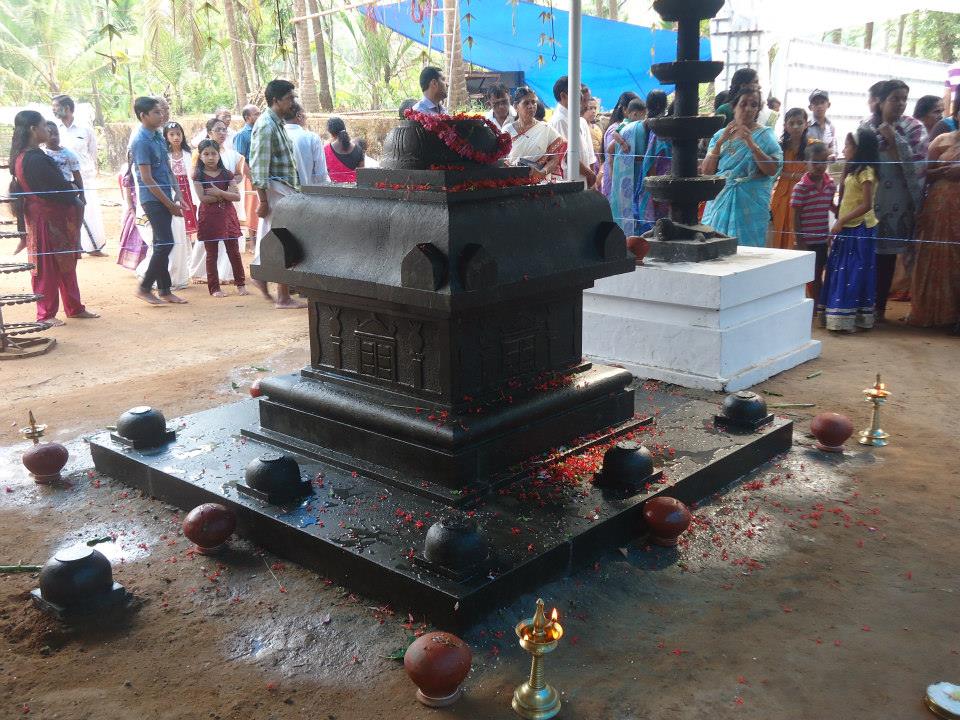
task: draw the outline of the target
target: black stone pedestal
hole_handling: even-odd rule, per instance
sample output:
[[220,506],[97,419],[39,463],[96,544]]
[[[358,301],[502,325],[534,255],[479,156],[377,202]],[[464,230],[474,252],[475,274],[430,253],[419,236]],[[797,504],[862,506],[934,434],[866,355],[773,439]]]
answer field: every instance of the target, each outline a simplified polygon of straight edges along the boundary
[[737,243],[736,238],[714,238],[702,240],[675,240],[665,241],[648,238],[649,250],[646,257],[652,260],[657,260],[674,263],[679,262],[700,262],[728,256],[736,253]]
[[[663,493],[690,504],[709,496],[790,446],[793,423],[779,418],[755,432],[725,432],[712,427],[716,405],[657,392],[647,396],[641,415],[660,413],[656,424],[629,423],[619,432],[594,433],[579,450],[573,442],[513,468],[512,476],[487,492],[464,488],[461,506],[484,530],[491,553],[476,573],[459,579],[419,563],[428,529],[451,507],[447,502],[323,460],[304,454],[295,454],[304,478],[313,482],[312,495],[289,507],[269,505],[238,492],[246,463],[276,446],[263,444],[240,433],[258,427],[257,401],[250,400],[183,417],[174,443],[151,450],[137,450],[117,444],[106,431],[90,438],[91,450],[97,470],[187,510],[203,502],[221,502],[238,514],[238,534],[269,550],[394,607],[398,611],[427,617],[440,627],[457,631],[474,623],[503,603],[595,558],[598,553],[642,535],[642,505],[649,498]],[[591,467],[587,460],[602,457],[603,445],[625,438],[664,448],[660,464],[663,475],[639,486],[606,490],[592,485],[590,472],[578,477],[576,468]]]

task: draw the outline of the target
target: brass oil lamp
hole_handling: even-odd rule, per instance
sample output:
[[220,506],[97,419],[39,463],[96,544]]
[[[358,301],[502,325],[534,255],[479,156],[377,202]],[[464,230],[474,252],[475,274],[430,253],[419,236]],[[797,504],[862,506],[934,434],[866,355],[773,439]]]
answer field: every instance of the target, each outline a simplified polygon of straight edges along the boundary
[[887,397],[892,393],[885,389],[885,385],[882,381],[879,372],[876,377],[876,382],[874,386],[863,390],[866,401],[873,404],[871,427],[860,432],[859,443],[863,445],[878,447],[886,446],[889,434],[880,428],[880,407],[885,403]]
[[559,694],[555,688],[546,683],[544,676],[544,656],[556,649],[564,631],[557,620],[558,614],[556,608],[552,612],[549,622],[545,616],[543,599],[537,599],[535,615],[531,618],[526,618],[516,625],[515,631],[519,639],[520,646],[532,656],[531,670],[528,680],[516,688],[512,702],[513,709],[519,716],[528,720],[544,720],[555,717],[560,712],[561,704]]

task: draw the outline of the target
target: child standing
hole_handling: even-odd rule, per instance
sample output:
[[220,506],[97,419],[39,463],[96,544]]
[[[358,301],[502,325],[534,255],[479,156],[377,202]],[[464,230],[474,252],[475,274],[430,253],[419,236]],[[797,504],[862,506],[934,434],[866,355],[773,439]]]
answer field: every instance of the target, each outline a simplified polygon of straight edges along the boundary
[[[83,208],[85,204],[85,197],[83,191],[83,181],[80,169],[80,162],[78,156],[71,150],[60,145],[59,127],[53,121],[46,121],[49,138],[44,145],[44,153],[53,159],[65,180],[75,186],[80,192],[76,199],[82,224]],[[94,252],[100,252],[103,246],[97,247],[94,242]],[[79,235],[78,236],[78,249],[82,248]]]
[[60,145],[59,129],[55,122],[47,121],[47,126],[49,138],[44,145],[44,152],[54,160],[66,181],[73,183],[81,192],[83,189],[83,180],[80,171],[80,162],[78,157],[73,151]]
[[233,272],[238,295],[246,295],[244,270],[237,243],[242,235],[238,216],[233,203],[240,200],[234,174],[225,168],[221,159],[219,144],[212,139],[204,139],[199,146],[199,161],[194,177],[194,186],[200,201],[198,228],[198,240],[203,243],[206,254],[206,274],[209,293],[215,297],[226,297],[220,288],[217,261],[220,241],[223,241]]
[[874,212],[874,198],[878,183],[879,145],[876,135],[871,129],[862,128],[847,135],[844,151],[847,166],[843,195],[836,222],[829,232],[835,236],[830,250],[820,302],[826,328],[833,331],[854,332],[857,327],[868,329],[874,325],[876,298],[876,260],[875,251],[878,221]]
[[171,168],[179,187],[181,196],[184,221],[187,235],[192,237],[197,231],[197,210],[191,193],[190,180],[190,165],[191,149],[185,140],[185,136],[182,126],[176,122],[167,122],[164,127],[164,138],[167,144]]
[[138,265],[145,259],[147,252],[147,246],[140,234],[137,222],[137,207],[136,190],[133,175],[133,166],[131,153],[128,149],[127,161],[118,178],[126,210],[121,224],[120,245],[118,254],[117,263],[126,268],[135,271]]
[[808,284],[808,296],[815,300],[819,299],[822,286],[823,273],[827,260],[827,245],[830,226],[829,215],[834,203],[836,185],[827,172],[830,150],[822,141],[815,141],[806,147],[807,171],[794,187],[790,200],[793,216],[796,244],[796,249],[811,251],[815,253],[815,273],[813,282]]
[[791,198],[794,187],[804,174],[805,166],[804,160],[807,143],[807,112],[801,108],[792,108],[784,115],[784,128],[780,143],[784,157],[783,169],[773,190],[771,201],[771,227],[767,245],[774,248],[791,249],[795,244],[795,234],[794,213],[791,209]]

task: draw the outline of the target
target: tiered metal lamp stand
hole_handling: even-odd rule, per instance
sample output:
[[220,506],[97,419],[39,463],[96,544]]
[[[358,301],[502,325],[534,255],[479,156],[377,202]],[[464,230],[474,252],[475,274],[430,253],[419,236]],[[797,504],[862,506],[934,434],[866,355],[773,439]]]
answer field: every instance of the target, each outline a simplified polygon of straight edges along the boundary
[[[34,337],[37,333],[48,330],[52,325],[45,322],[26,322],[6,323],[3,317],[3,308],[7,306],[34,303],[43,297],[37,293],[0,294],[0,360],[18,359],[40,355],[50,350],[55,344],[56,340],[52,338]],[[17,231],[14,220],[1,219],[0,224],[0,239],[21,238],[24,234]],[[35,266],[30,263],[0,263],[0,275],[30,272]],[[13,230],[7,229],[11,225],[15,226]]]

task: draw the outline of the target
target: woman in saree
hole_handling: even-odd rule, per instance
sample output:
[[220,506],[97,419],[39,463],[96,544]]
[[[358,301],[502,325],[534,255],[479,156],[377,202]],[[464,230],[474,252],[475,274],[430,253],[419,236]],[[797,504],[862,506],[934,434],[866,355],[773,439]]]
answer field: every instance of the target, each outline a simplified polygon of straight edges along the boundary
[[365,162],[365,151],[360,142],[352,140],[343,120],[338,117],[330,117],[327,122],[327,130],[331,140],[324,147],[325,160],[330,180],[335,183],[356,183],[356,172],[357,168],[363,167]]
[[[636,209],[635,216],[638,220],[639,235],[651,230],[659,218],[669,216],[670,206],[668,202],[656,201],[647,192],[645,182],[646,178],[670,174],[672,158],[672,145],[669,141],[659,138],[653,130],[648,127],[646,147],[642,154],[641,182],[637,189]],[[666,114],[672,114],[672,105],[666,110]],[[659,114],[664,115],[662,110]]]
[[757,119],[763,103],[760,91],[750,86],[743,89],[731,102],[734,109],[734,120],[712,137],[701,171],[706,175],[716,174],[726,178],[726,185],[717,197],[706,204],[702,222],[729,236],[737,238],[739,245],[764,247],[770,218],[770,203],[773,184],[783,165],[783,152],[772,129],[758,123]]
[[566,150],[566,141],[551,126],[535,117],[538,106],[538,100],[535,92],[526,86],[516,89],[514,101],[518,118],[504,128],[504,132],[508,133],[513,141],[508,160],[513,165],[530,167],[533,176],[542,181],[552,182],[562,179],[560,165]]
[[876,303],[876,322],[885,321],[885,310],[897,266],[897,255],[903,255],[904,280],[912,273],[913,253],[907,248],[914,235],[914,224],[922,204],[924,162],[927,158],[928,144],[926,131],[921,122],[905,114],[910,87],[902,81],[894,79],[884,82],[876,91],[877,104],[873,115],[861,125],[877,133],[881,162],[879,166],[875,212],[878,220]]
[[908,319],[909,324],[923,327],[938,326],[952,326],[955,333],[960,332],[960,220],[960,130],[939,135],[929,146],[927,178],[929,184],[926,198],[917,223],[917,247],[911,287],[911,309]]
[[[648,119],[663,116],[667,107],[667,96],[662,90],[653,90],[647,95],[646,103],[648,118],[641,121],[631,122],[623,126],[615,136],[616,145],[612,162],[612,180],[609,198],[614,219],[628,236],[641,234],[652,225],[645,219],[648,212],[649,198],[643,187],[643,178],[656,167],[656,162],[648,162],[647,151],[651,144],[656,148],[662,147],[650,139],[656,136],[649,130]],[[669,144],[665,149],[669,156]]]
[[32,291],[42,296],[37,301],[37,320],[55,326],[65,324],[56,317],[61,297],[67,318],[86,319],[100,317],[86,309],[81,300],[76,273],[76,263],[79,256],[82,211],[75,186],[65,180],[56,164],[39,146],[49,138],[46,121],[39,112],[25,110],[16,114],[10,153],[10,169],[13,176],[11,195],[18,200],[13,204],[19,227],[26,232],[26,237],[15,250],[15,254],[26,246],[28,261],[34,265],[31,273]]
[[600,191],[604,196],[609,198],[612,181],[612,170],[611,165],[613,154],[614,133],[625,123],[627,115],[627,109],[630,102],[638,97],[635,93],[628,91],[621,94],[615,106],[611,112],[607,126],[604,131],[603,138],[598,156],[601,161],[602,171],[600,183]]

